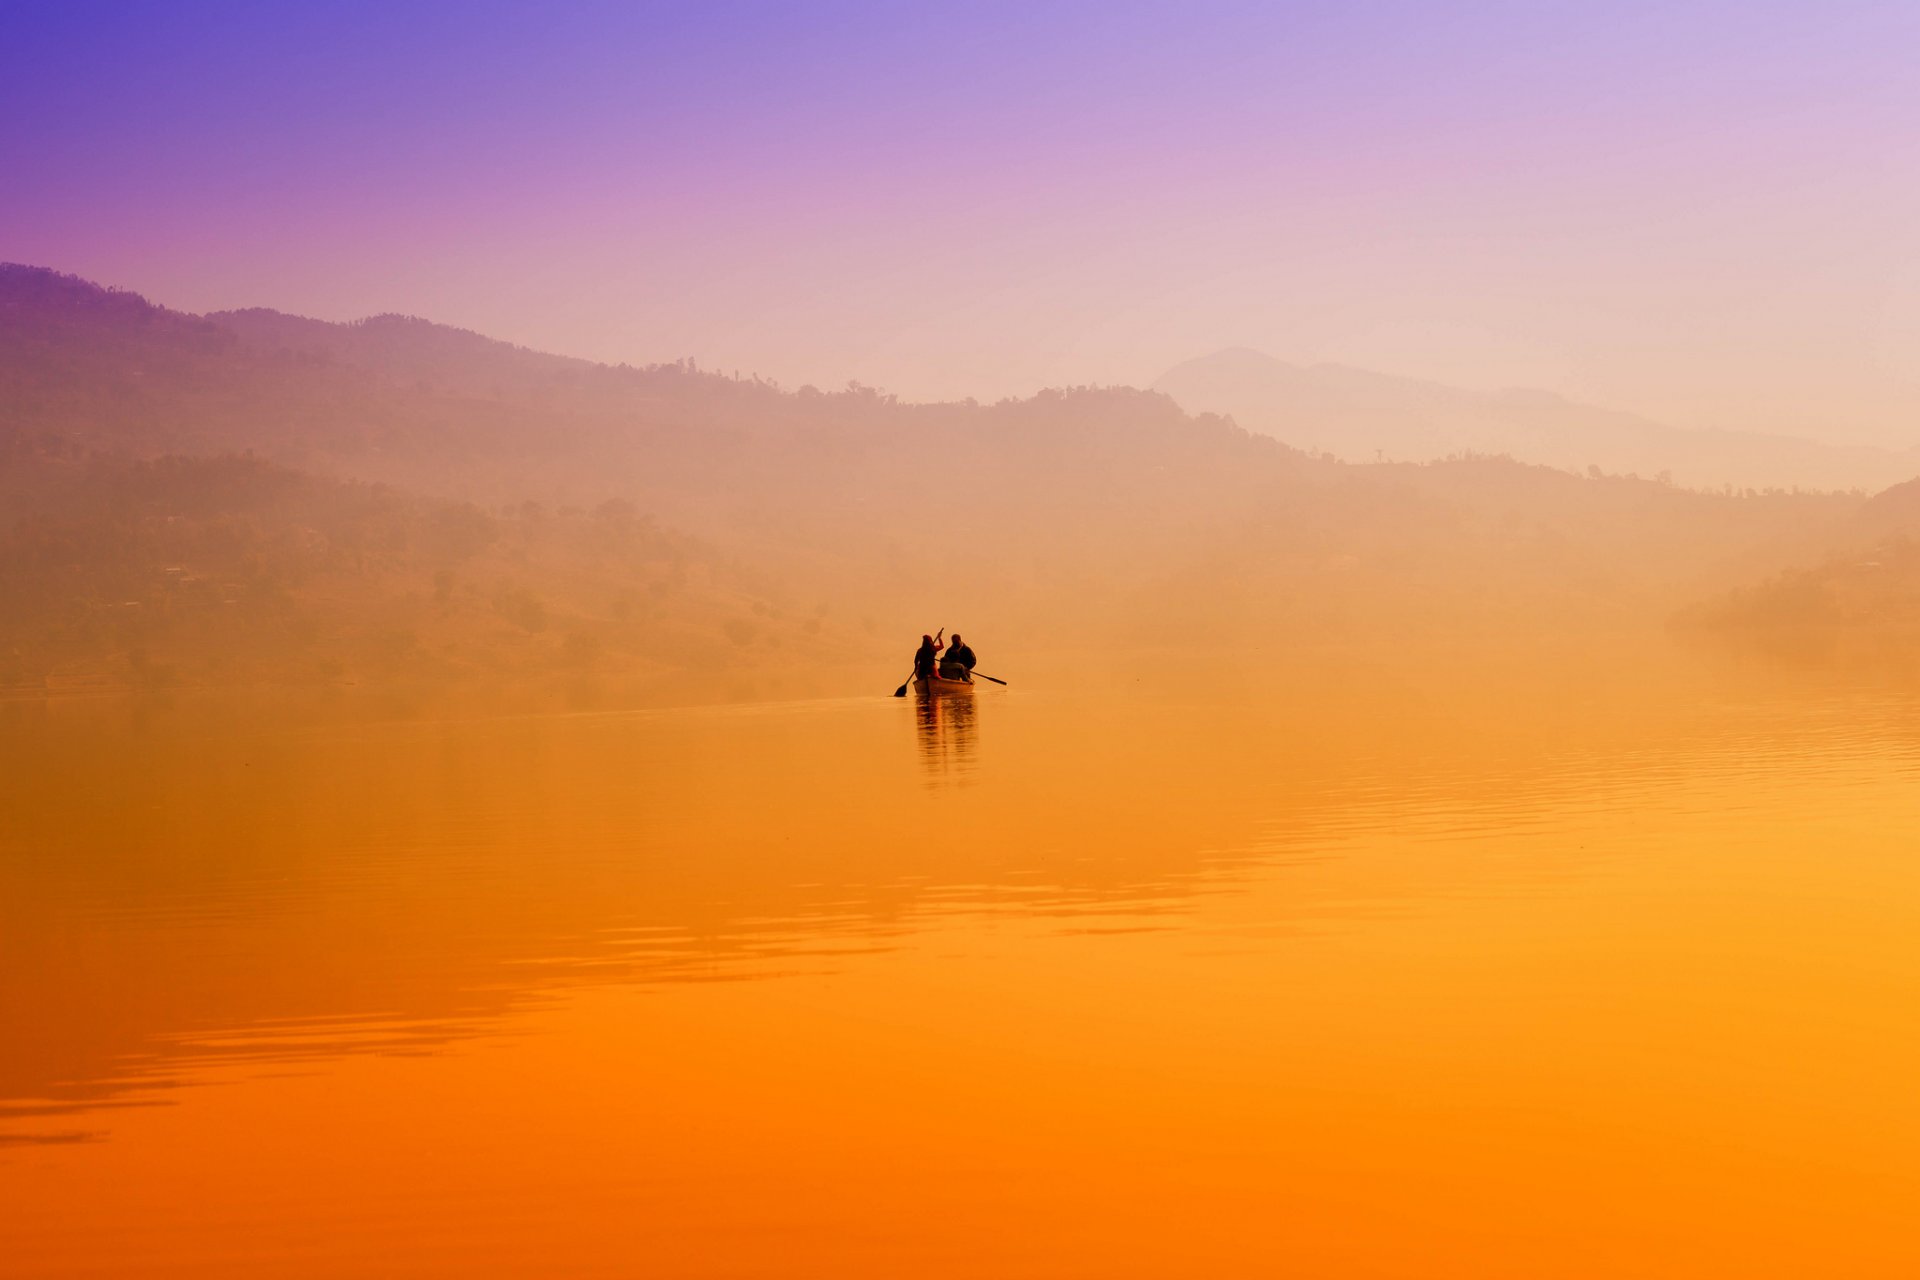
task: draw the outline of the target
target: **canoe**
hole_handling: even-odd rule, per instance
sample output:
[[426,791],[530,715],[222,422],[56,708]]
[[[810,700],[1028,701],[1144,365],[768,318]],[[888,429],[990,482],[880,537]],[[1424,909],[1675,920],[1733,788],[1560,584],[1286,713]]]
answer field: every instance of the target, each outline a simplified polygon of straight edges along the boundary
[[923,697],[937,696],[942,697],[971,695],[975,687],[971,682],[943,678],[936,676],[929,681],[920,677],[913,678],[912,685],[916,695]]

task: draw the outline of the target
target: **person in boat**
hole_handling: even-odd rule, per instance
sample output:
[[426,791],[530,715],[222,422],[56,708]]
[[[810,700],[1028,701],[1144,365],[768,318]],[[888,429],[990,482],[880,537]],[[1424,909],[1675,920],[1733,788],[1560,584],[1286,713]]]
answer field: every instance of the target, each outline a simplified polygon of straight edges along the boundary
[[922,642],[914,656],[914,675],[917,680],[930,681],[935,678],[939,662],[939,653],[945,646],[933,636],[923,634]]
[[940,664],[939,673],[944,678],[961,680],[971,682],[971,672],[977,662],[974,653],[957,632]]

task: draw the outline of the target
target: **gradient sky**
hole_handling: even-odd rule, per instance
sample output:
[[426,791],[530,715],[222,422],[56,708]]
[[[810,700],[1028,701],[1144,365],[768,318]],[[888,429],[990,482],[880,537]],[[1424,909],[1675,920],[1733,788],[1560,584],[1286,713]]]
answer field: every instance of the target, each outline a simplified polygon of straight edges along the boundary
[[259,304],[336,320],[400,310],[566,353],[637,362],[679,358],[830,387],[854,378],[915,398],[1023,394],[1048,383],[1149,382],[1171,363],[1231,344],[1480,386],[1532,385],[1679,423],[1920,444],[1920,6],[1909,3],[1494,3],[550,4],[16,3],[6,5],[0,64],[0,258],[58,267],[192,311]]

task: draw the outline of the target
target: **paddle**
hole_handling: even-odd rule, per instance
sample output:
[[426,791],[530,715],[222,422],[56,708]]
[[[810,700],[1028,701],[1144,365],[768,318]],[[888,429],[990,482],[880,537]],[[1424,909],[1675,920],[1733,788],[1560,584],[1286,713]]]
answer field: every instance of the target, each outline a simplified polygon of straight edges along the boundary
[[973,677],[988,680],[1007,687],[1008,682],[997,678],[985,675],[976,671],[969,674]]

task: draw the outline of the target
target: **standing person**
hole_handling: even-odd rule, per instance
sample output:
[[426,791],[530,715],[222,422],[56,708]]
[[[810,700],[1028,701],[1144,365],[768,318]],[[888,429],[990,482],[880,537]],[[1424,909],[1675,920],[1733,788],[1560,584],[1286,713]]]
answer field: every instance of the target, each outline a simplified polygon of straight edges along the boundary
[[971,682],[971,672],[976,662],[975,654],[964,642],[962,636],[957,633],[940,665],[940,675],[949,678]]
[[936,678],[939,654],[944,645],[936,637],[923,634],[922,642],[914,656],[914,678],[924,681],[930,681]]

